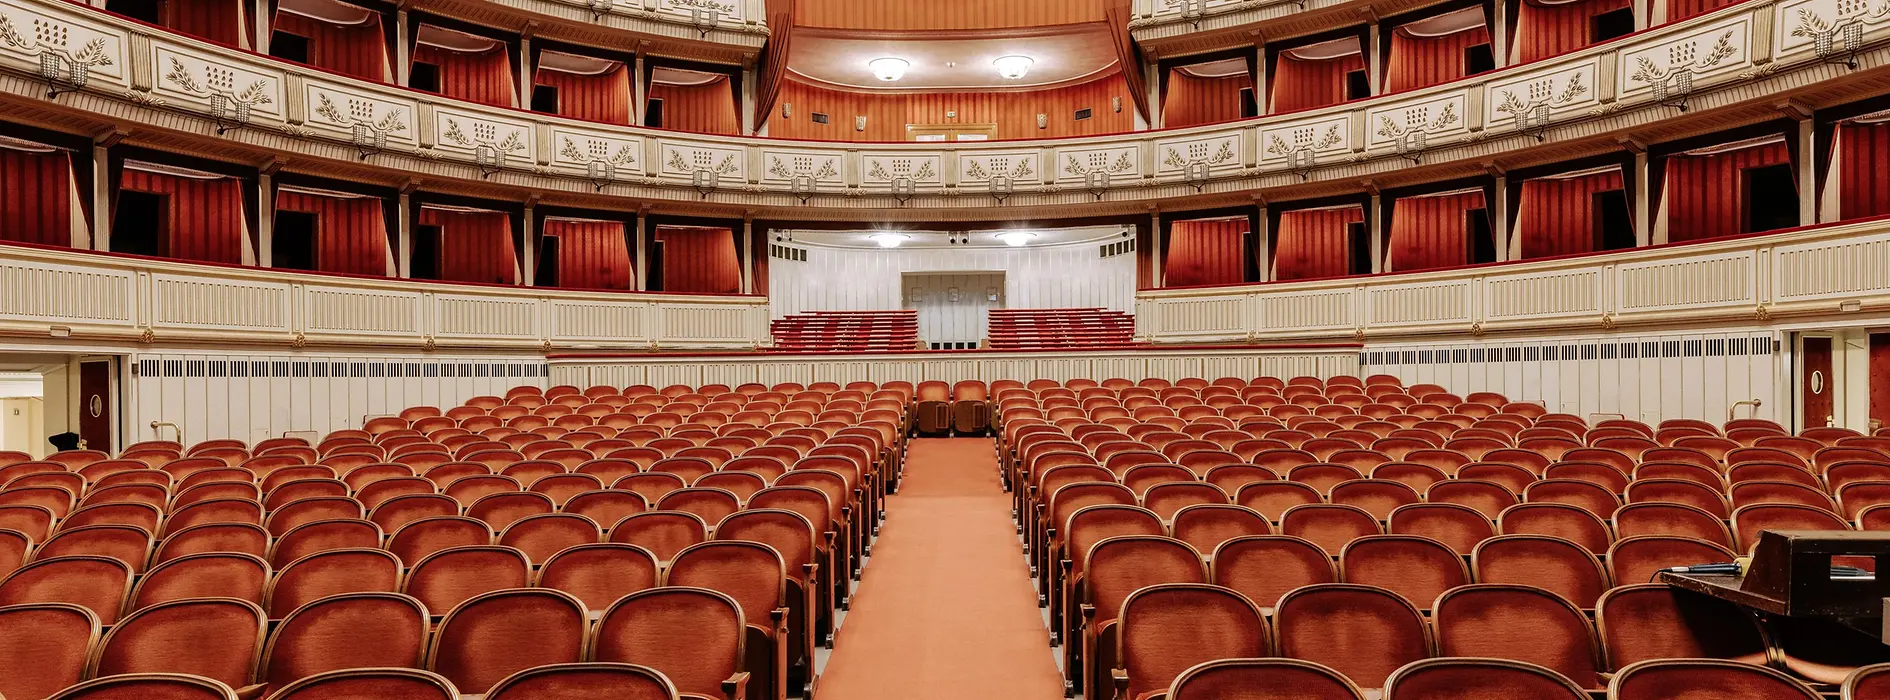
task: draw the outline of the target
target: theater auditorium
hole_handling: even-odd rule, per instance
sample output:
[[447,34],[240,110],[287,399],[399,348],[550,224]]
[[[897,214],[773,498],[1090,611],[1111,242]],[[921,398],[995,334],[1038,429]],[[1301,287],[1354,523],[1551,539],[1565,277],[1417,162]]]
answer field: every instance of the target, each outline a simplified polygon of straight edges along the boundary
[[0,0],[0,700],[1889,700],[1890,478],[1890,0]]

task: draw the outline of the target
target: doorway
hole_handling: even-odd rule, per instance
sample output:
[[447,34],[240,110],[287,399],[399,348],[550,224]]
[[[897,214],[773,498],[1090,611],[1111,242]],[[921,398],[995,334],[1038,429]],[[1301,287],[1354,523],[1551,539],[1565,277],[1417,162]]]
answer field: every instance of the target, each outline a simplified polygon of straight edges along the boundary
[[115,452],[123,447],[118,440],[119,389],[117,373],[119,365],[117,357],[50,353],[0,353],[0,450],[25,452],[37,459],[55,451],[48,437],[63,433],[75,433],[88,449]]
[[116,360],[110,357],[90,357],[79,360],[79,401],[76,407],[78,415],[78,433],[87,449],[117,453],[115,436],[117,425],[115,418],[116,393],[114,387]]
[[1799,401],[1798,429],[1837,425],[1835,393],[1837,385],[1834,373],[1834,337],[1826,335],[1802,335],[1799,339],[1798,395]]
[[986,336],[988,311],[993,308],[1004,308],[1005,276],[1003,272],[938,272],[934,273],[906,273],[902,275],[904,308],[917,310],[920,337],[931,349],[974,349],[979,347]]

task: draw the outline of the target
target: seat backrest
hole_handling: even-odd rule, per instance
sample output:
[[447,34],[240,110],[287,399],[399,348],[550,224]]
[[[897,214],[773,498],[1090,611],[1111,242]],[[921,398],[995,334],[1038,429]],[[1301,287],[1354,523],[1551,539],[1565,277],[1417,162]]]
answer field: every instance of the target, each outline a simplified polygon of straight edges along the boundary
[[67,688],[53,696],[48,700],[142,700],[148,698],[162,698],[166,700],[237,700],[236,693],[226,684],[210,679],[187,675],[163,673],[147,673],[99,678]]
[[79,682],[84,676],[89,652],[100,638],[100,626],[97,617],[84,607],[60,603],[34,603],[0,607],[0,671],[0,697],[29,698],[44,698]]
[[1399,594],[1420,610],[1428,610],[1439,594],[1470,582],[1470,573],[1461,556],[1442,543],[1424,537],[1408,535],[1374,535],[1355,539],[1343,548],[1340,559],[1341,581],[1374,586]]
[[1362,509],[1352,506],[1333,504],[1309,504],[1291,507],[1281,517],[1281,533],[1304,538],[1317,544],[1329,552],[1342,551],[1347,543],[1357,538],[1379,534],[1383,531],[1377,519]]
[[812,585],[806,579],[808,566],[819,562],[817,529],[807,518],[793,511],[777,509],[755,509],[751,508],[725,518],[715,529],[713,536],[715,540],[742,541],[763,544],[775,550],[781,557],[788,579],[803,585]]
[[710,541],[690,546],[679,552],[669,564],[665,574],[664,585],[706,588],[727,594],[741,605],[745,619],[759,623],[770,618],[773,611],[786,607],[787,585],[786,565],[780,553],[761,543],[738,541]]
[[132,567],[134,573],[143,573],[153,541],[151,533],[139,528],[127,525],[93,525],[63,530],[39,545],[34,554],[34,559],[47,559],[65,556],[101,556],[117,559]]
[[610,698],[614,700],[676,700],[678,691],[666,676],[652,668],[630,664],[592,662],[541,666],[520,671],[502,680],[485,695],[485,700],[551,700],[559,698]]
[[403,668],[350,668],[311,675],[277,689],[270,700],[337,700],[351,698],[398,698],[402,700],[457,700],[460,692],[444,677],[429,671]]
[[1460,555],[1466,555],[1472,552],[1477,544],[1495,534],[1494,526],[1489,517],[1468,506],[1451,503],[1419,503],[1400,507],[1392,512],[1387,521],[1387,529],[1390,534],[1412,535],[1426,537],[1444,544]]
[[1578,544],[1558,538],[1539,535],[1505,535],[1485,540],[1472,553],[1472,568],[1477,582],[1521,584],[1546,589],[1583,608],[1591,608],[1610,583],[1597,558]]
[[401,587],[401,591],[418,599],[431,611],[449,610],[478,595],[498,590],[527,587],[530,580],[530,561],[524,553],[515,548],[492,545],[456,547],[437,551],[413,565]]
[[438,627],[428,654],[429,668],[452,681],[462,692],[483,693],[514,672],[543,665],[580,662],[585,655],[588,620],[583,603],[571,595],[555,590],[539,588],[495,590],[472,596],[449,611]]
[[1654,581],[1659,570],[1670,567],[1733,561],[1734,555],[1730,550],[1711,541],[1681,536],[1650,535],[1625,538],[1616,542],[1608,551],[1606,561],[1611,580],[1618,585],[1629,585]]
[[1197,583],[1165,583],[1138,589],[1123,602],[1117,639],[1117,664],[1129,675],[1128,697],[1138,697],[1165,689],[1186,670],[1202,662],[1232,658],[1254,658],[1272,655],[1272,646],[1265,618],[1253,603],[1229,588]]
[[133,611],[168,601],[204,597],[232,597],[258,604],[263,602],[265,588],[271,578],[271,569],[265,561],[252,555],[232,552],[207,552],[177,558],[154,567],[140,578],[132,594],[130,607]]
[[1533,587],[1504,584],[1478,584],[1453,589],[1438,597],[1432,616],[1438,651],[1441,656],[1496,658],[1533,663],[1547,668],[1585,688],[1600,688],[1599,657],[1595,635],[1586,618],[1573,604],[1550,592]]
[[278,624],[265,649],[265,658],[259,681],[266,684],[266,692],[277,691],[301,679],[318,674],[345,669],[366,668],[419,668],[424,661],[430,620],[428,609],[417,600],[398,593],[371,592],[342,594],[315,600],[293,611]]
[[94,677],[122,674],[155,673],[186,673],[209,678],[233,687],[244,686],[255,673],[262,651],[267,620],[262,608],[251,602],[225,598],[199,598],[162,603],[134,612],[118,622],[104,638],[92,658],[87,674]]
[[528,516],[511,523],[499,535],[498,544],[519,549],[534,563],[543,563],[560,551],[572,546],[601,542],[603,538],[602,531],[598,524],[585,516],[566,513],[549,513]]
[[1185,671],[1170,685],[1166,695],[1167,700],[1217,700],[1234,697],[1250,700],[1363,700],[1363,694],[1350,680],[1329,668],[1310,662],[1279,658],[1251,659],[1225,659],[1201,663]]
[[311,554],[337,549],[352,548],[379,548],[384,540],[381,527],[372,521],[357,519],[315,520],[298,526],[277,538],[270,550],[269,559],[271,565],[280,568]]
[[1726,601],[1674,589],[1662,583],[1636,583],[1613,588],[1597,602],[1595,618],[1606,668],[1618,669],[1644,661],[1662,659],[1701,658],[1725,659],[1761,665],[1767,663],[1767,644],[1753,618]]
[[633,544],[647,549],[661,561],[670,561],[686,547],[706,541],[708,537],[709,527],[701,516],[683,511],[663,511],[653,510],[626,517],[613,526],[609,540],[616,543]]
[[1202,556],[1211,555],[1220,544],[1236,537],[1272,534],[1272,527],[1265,517],[1252,509],[1230,504],[1197,504],[1184,507],[1173,513],[1168,534],[1194,547]]
[[130,566],[119,560],[107,557],[78,556],[38,560],[0,579],[0,606],[27,604],[57,603],[72,604],[89,610],[98,618],[101,625],[115,624],[125,606],[132,586],[133,573]]
[[1300,538],[1282,535],[1260,535],[1235,538],[1222,543],[1210,558],[1210,582],[1237,591],[1262,608],[1272,608],[1285,593],[1301,587],[1338,581],[1337,574],[1331,557],[1316,545]]
[[668,677],[680,692],[712,698],[724,698],[724,683],[743,668],[746,628],[740,604],[727,595],[709,589],[668,586],[629,594],[612,605],[593,630],[590,646],[592,659],[602,662],[630,663],[650,667]]
[[1125,535],[1101,540],[1090,551],[1084,594],[1086,603],[1095,607],[1094,619],[1099,622],[1116,619],[1124,601],[1137,590],[1152,585],[1170,583],[1208,583],[1207,567],[1198,553],[1184,542],[1163,536]]
[[1416,608],[1395,593],[1379,588],[1354,584],[1321,584],[1294,589],[1281,598],[1272,616],[1278,655],[1319,663],[1332,668],[1365,688],[1382,687],[1393,671],[1406,664],[1433,655],[1429,629]]
[[1505,509],[1498,517],[1499,532],[1503,534],[1531,534],[1553,536],[1574,542],[1595,554],[1604,554],[1612,543],[1613,536],[1607,524],[1589,510],[1561,503],[1524,503]]
[[633,545],[614,543],[596,543],[574,546],[559,552],[543,563],[535,581],[536,586],[564,591],[578,597],[590,611],[603,611],[622,596],[659,586],[660,568],[656,556],[646,549]]
[[1709,689],[1713,700],[1818,700],[1821,696],[1813,689],[1783,673],[1760,665],[1713,659],[1685,659],[1681,660],[1649,660],[1629,665],[1617,671],[1608,687],[1608,697],[1612,700],[1663,700],[1688,696],[1688,690]]
[[396,556],[384,550],[369,548],[348,548],[319,552],[299,559],[282,569],[274,578],[265,594],[264,605],[272,619],[279,619],[308,602],[336,594],[362,592],[396,592],[401,588],[401,562]]
[[1532,700],[1584,700],[1591,697],[1578,686],[1550,669],[1524,662],[1489,658],[1442,658],[1418,661],[1399,669],[1386,683],[1384,700],[1458,700],[1464,698],[1528,698]]

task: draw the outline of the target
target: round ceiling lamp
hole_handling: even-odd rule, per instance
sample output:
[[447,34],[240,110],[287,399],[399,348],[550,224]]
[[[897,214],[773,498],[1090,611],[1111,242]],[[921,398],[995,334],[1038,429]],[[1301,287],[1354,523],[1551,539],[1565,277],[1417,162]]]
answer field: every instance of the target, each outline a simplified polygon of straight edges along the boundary
[[903,234],[887,232],[883,232],[868,236],[868,239],[874,241],[880,248],[894,248],[899,247],[905,241],[910,239],[910,236]]
[[897,81],[901,79],[910,65],[906,60],[894,57],[883,57],[869,61],[867,65],[877,79],[887,82]]
[[1019,55],[1010,55],[997,58],[993,62],[1000,76],[1006,79],[1014,80],[1023,78],[1027,73],[1034,63],[1033,59]]
[[1021,247],[1026,245],[1037,237],[1037,234],[1023,231],[1009,231],[996,234],[993,237],[1012,247]]

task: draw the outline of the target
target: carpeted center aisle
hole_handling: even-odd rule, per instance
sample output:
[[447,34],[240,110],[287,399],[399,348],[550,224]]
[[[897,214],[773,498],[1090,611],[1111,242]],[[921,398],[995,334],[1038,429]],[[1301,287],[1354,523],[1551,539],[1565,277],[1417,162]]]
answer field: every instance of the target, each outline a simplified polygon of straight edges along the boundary
[[975,698],[1014,700],[1061,700],[1063,688],[1010,515],[1010,502],[997,477],[993,443],[988,439],[918,439],[911,444],[903,487],[888,502],[888,516],[817,691],[818,700],[963,700]]

